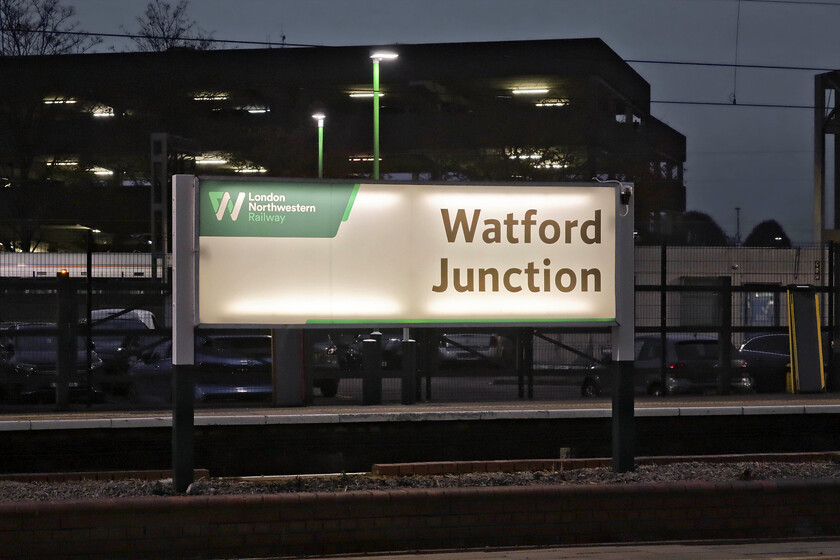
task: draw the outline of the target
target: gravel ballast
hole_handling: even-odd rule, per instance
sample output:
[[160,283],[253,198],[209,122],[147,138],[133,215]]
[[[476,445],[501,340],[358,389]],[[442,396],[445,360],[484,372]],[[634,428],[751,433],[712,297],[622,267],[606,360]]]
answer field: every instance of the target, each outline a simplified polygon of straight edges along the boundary
[[[624,484],[678,482],[723,482],[727,481],[840,478],[840,464],[832,461],[782,462],[747,461],[726,463],[692,461],[669,464],[641,465],[631,472],[616,473],[609,467],[563,470],[399,476],[382,476],[366,474],[315,475],[253,478],[200,478],[187,489],[187,495],[273,494],[304,492],[339,492],[420,488],[486,487],[501,486]],[[183,495],[176,492],[170,479],[152,480],[127,479],[106,481],[84,480],[60,482],[30,482],[0,481],[0,502],[31,502]]]

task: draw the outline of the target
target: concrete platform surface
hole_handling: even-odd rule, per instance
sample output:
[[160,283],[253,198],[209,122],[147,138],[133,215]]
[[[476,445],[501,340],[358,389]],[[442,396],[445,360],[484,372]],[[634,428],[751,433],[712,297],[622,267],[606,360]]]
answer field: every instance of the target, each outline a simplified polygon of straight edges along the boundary
[[[195,426],[243,426],[289,424],[329,424],[369,422],[410,422],[517,419],[608,418],[612,416],[612,403],[608,398],[566,401],[533,401],[454,403],[421,403],[413,405],[384,405],[362,406],[339,405],[296,407],[237,406],[197,407],[194,416]],[[659,398],[642,397],[635,399],[635,417],[676,417],[774,415],[819,415],[840,413],[840,393],[820,393],[816,394],[801,394],[694,396]],[[172,409],[149,409],[93,410],[82,407],[72,411],[58,411],[47,408],[1,411],[0,416],[0,432],[19,431],[171,427]]]

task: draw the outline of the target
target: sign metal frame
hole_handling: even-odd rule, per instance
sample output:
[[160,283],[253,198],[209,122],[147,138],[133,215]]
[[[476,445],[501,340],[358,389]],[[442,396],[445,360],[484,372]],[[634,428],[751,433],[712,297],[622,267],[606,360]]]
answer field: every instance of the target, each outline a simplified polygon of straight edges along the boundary
[[616,298],[618,256],[632,249],[632,229],[629,239],[618,233],[619,216],[628,212],[621,193],[633,187],[619,183],[531,183],[521,184],[381,183],[201,177],[195,190],[196,226],[195,236],[197,325],[212,327],[271,327],[279,324],[303,327],[457,327],[495,325],[510,327],[610,327],[616,324],[620,301]]

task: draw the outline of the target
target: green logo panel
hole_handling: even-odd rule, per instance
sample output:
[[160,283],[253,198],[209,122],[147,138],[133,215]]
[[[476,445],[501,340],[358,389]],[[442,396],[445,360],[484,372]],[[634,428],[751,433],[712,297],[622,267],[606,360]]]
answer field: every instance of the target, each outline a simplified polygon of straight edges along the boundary
[[199,190],[199,235],[225,237],[287,237],[334,238],[342,221],[348,219],[359,185],[350,183],[313,183],[249,182],[217,180],[201,180]]

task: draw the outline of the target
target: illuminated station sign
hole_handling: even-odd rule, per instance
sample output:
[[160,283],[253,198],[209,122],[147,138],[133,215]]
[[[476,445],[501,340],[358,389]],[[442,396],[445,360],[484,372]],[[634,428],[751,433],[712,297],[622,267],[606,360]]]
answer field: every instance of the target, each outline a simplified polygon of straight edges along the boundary
[[610,325],[616,321],[616,220],[620,202],[616,184],[564,185],[385,184],[379,183],[248,181],[200,178],[197,191],[198,293],[197,323],[208,325],[290,325],[313,326],[349,324],[419,326],[488,323],[539,325],[554,322]]

